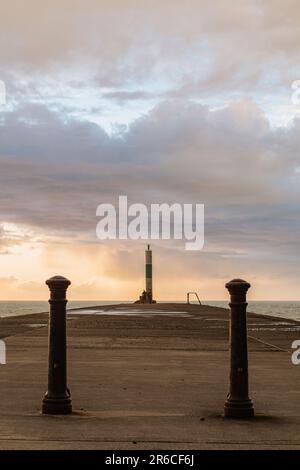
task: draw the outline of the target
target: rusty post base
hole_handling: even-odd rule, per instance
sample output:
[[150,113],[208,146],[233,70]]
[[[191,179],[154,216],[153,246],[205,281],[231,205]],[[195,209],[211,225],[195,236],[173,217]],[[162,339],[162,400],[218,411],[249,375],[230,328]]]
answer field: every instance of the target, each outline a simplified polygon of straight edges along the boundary
[[57,397],[53,398],[49,398],[46,394],[43,400],[42,405],[42,414],[61,415],[71,414],[72,412],[72,401],[70,397],[65,397],[59,398]]
[[224,408],[224,417],[229,418],[241,419],[246,418],[253,418],[254,416],[254,408],[251,399],[241,400],[236,400],[229,398],[228,398],[225,403]]

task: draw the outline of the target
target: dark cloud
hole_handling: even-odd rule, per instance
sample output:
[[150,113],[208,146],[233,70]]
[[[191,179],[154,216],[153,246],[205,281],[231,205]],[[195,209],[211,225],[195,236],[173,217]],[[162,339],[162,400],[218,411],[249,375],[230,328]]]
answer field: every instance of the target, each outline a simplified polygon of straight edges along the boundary
[[120,103],[130,101],[137,101],[142,100],[157,99],[158,95],[156,94],[141,90],[136,90],[134,91],[119,91],[103,93],[103,98],[116,101]]
[[117,202],[119,194],[127,194],[131,202],[197,202],[206,204],[207,242],[241,246],[264,245],[274,229],[277,234],[269,242],[275,243],[279,235],[282,242],[290,243],[291,226],[296,227],[295,213],[299,196],[299,173],[294,172],[298,164],[299,123],[284,131],[271,130],[263,113],[251,102],[237,103],[214,112],[200,105],[180,101],[163,103],[135,122],[123,136],[110,137],[94,124],[73,120],[65,122],[56,114],[35,105],[17,110],[7,115],[4,125],[0,127],[1,143],[1,160],[0,191],[2,219],[51,230],[64,236],[81,233],[93,240],[96,221],[95,210],[100,202]]

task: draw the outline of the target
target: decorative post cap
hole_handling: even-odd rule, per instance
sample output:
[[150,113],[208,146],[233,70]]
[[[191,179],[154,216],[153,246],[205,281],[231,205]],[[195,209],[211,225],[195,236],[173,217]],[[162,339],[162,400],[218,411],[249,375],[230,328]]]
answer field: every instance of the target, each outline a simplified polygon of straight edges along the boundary
[[248,282],[242,279],[236,278],[227,283],[225,287],[230,291],[233,290],[246,290],[246,291],[252,286]]
[[248,282],[242,279],[234,279],[227,283],[226,283],[225,287],[227,288],[231,296],[231,303],[244,303],[246,300],[246,294],[248,290],[251,286]]
[[46,283],[49,287],[51,296],[51,300],[65,300],[66,296],[66,291],[68,287],[71,283],[71,281],[66,278],[62,276],[57,275],[47,280]]
[[47,280],[46,283],[49,287],[51,289],[56,287],[60,287],[61,288],[65,287],[67,288],[71,283],[71,281],[66,278],[62,276],[56,275]]

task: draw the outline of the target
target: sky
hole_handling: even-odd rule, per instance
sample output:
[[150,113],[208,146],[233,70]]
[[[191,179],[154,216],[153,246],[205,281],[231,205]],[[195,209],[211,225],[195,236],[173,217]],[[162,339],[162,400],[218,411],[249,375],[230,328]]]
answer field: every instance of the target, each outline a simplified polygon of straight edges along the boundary
[[300,100],[293,99],[292,83],[300,79],[300,53],[299,2],[295,0],[249,0],[212,2],[207,0],[73,0],[11,1],[0,4],[0,79],[6,86],[6,103],[0,106],[0,300],[47,299],[46,279],[55,274],[65,275],[73,282],[68,294],[71,299],[114,300],[137,299],[144,287],[144,241],[117,240],[101,241],[96,238],[96,207],[103,202],[116,204],[120,195],[127,195],[130,203],[200,203],[205,205],[205,243],[202,251],[187,252],[177,240],[152,240],[154,267],[154,297],[162,300],[185,299],[187,291],[197,291],[201,299],[228,299],[225,282],[240,276],[251,283],[250,300],[300,300],[300,202]]

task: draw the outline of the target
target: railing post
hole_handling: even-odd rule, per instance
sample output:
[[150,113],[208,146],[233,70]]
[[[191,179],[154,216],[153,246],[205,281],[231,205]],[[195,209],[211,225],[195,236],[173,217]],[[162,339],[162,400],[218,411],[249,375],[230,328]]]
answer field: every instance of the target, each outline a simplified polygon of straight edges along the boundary
[[67,368],[66,345],[66,293],[68,286],[72,283],[67,279],[60,276],[55,276],[46,281],[50,291],[50,298],[49,302],[50,306],[49,329],[49,351],[48,390],[43,400],[42,409],[42,414],[68,414],[72,412],[71,398],[70,393],[67,387]]
[[253,404],[248,394],[248,358],[247,335],[247,327],[246,308],[247,310],[246,293],[250,287],[249,283],[241,279],[235,279],[225,284],[230,294],[230,307],[231,311],[230,328],[230,390],[224,408],[224,416],[230,418],[248,418],[254,416],[254,411]]

